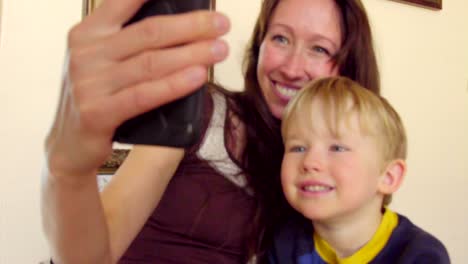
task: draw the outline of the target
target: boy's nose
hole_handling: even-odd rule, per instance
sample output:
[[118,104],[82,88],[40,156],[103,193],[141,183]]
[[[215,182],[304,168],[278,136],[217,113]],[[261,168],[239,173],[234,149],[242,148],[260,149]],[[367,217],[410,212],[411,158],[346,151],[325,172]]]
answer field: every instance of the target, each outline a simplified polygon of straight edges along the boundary
[[323,170],[323,159],[321,156],[321,154],[316,151],[310,151],[304,156],[303,163],[303,170],[306,172],[319,172]]

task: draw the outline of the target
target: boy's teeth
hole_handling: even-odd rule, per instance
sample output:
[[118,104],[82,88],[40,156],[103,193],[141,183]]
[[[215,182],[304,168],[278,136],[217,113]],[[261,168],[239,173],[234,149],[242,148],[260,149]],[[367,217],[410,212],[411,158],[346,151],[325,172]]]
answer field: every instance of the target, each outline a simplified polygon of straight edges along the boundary
[[291,98],[295,96],[298,92],[298,90],[296,89],[292,89],[284,86],[278,85],[276,85],[277,89],[279,92],[281,94],[287,97]]
[[320,185],[308,185],[310,186],[306,186],[305,185],[304,190],[309,191],[316,192],[329,190],[331,188],[329,187],[324,186]]

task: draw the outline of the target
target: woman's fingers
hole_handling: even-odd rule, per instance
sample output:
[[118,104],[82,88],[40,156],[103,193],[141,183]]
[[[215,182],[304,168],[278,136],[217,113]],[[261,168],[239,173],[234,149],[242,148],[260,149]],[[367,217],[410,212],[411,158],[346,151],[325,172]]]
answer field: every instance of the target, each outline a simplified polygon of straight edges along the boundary
[[160,106],[168,103],[189,94],[202,86],[207,81],[207,67],[201,66],[192,66],[163,78],[149,82],[142,83],[128,89],[125,89],[107,98],[101,102],[96,102],[97,110],[102,112],[96,116],[100,116],[105,119],[100,122],[105,122],[111,127],[116,127],[126,120]]
[[223,14],[206,11],[197,11],[178,15],[164,16],[157,16],[146,19],[138,23],[133,24],[123,29],[119,34],[115,34],[100,43],[99,53],[104,59],[113,60],[121,60],[146,50],[151,49],[157,49],[180,45],[191,42],[216,38],[226,33],[230,26],[229,21]]
[[139,83],[158,79],[177,71],[188,67],[192,65],[202,65],[209,66],[222,60],[228,55],[228,48],[226,43],[222,40],[216,40],[214,41],[207,41],[161,50],[157,50],[143,53],[138,56],[130,58],[124,62],[112,66],[104,70],[98,74],[94,73],[92,76],[96,79],[87,80],[88,84],[82,86],[86,88],[86,96],[91,97],[100,96],[106,94],[111,94]]
[[70,46],[82,45],[94,42],[96,40],[113,33],[120,31],[122,25],[130,19],[147,0],[105,0],[89,15],[79,24],[72,29],[69,35],[68,41]]
[[[202,11],[198,11],[179,15],[161,16],[151,18],[105,36],[95,39],[97,36],[90,37],[91,33],[84,29],[83,24],[77,26],[69,33],[69,38],[76,41],[69,41],[75,43],[90,42],[80,45],[74,45],[70,43],[70,63],[69,72],[73,80],[84,79],[99,72],[108,70],[121,63],[126,60],[139,58],[147,62],[151,62],[151,60],[145,58],[147,52],[160,50],[165,47],[180,46],[189,43],[193,43],[205,41],[209,39],[214,39],[225,33],[229,28],[229,22],[226,17],[217,13]],[[201,62],[200,60],[199,64],[213,63],[213,61]],[[166,63],[164,60],[159,63]],[[98,75],[93,78],[100,78]],[[216,30],[220,28],[221,26],[222,30]]]

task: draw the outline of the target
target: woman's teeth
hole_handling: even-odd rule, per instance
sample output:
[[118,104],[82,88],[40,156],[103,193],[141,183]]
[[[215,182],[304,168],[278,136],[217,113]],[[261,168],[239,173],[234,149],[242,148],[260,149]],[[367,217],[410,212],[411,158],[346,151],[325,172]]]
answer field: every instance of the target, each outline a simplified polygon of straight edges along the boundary
[[298,92],[300,90],[290,88],[283,86],[277,84],[276,87],[278,92],[282,95],[286,97],[291,98],[295,96]]

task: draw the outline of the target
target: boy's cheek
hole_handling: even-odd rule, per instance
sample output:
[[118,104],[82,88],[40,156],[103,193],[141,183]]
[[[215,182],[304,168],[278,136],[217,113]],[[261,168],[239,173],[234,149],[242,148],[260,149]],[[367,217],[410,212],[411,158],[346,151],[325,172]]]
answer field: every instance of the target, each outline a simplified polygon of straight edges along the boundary
[[293,187],[293,180],[289,175],[288,173],[284,172],[283,172],[281,176],[281,183],[283,191],[283,192],[287,193],[291,192],[291,188]]

